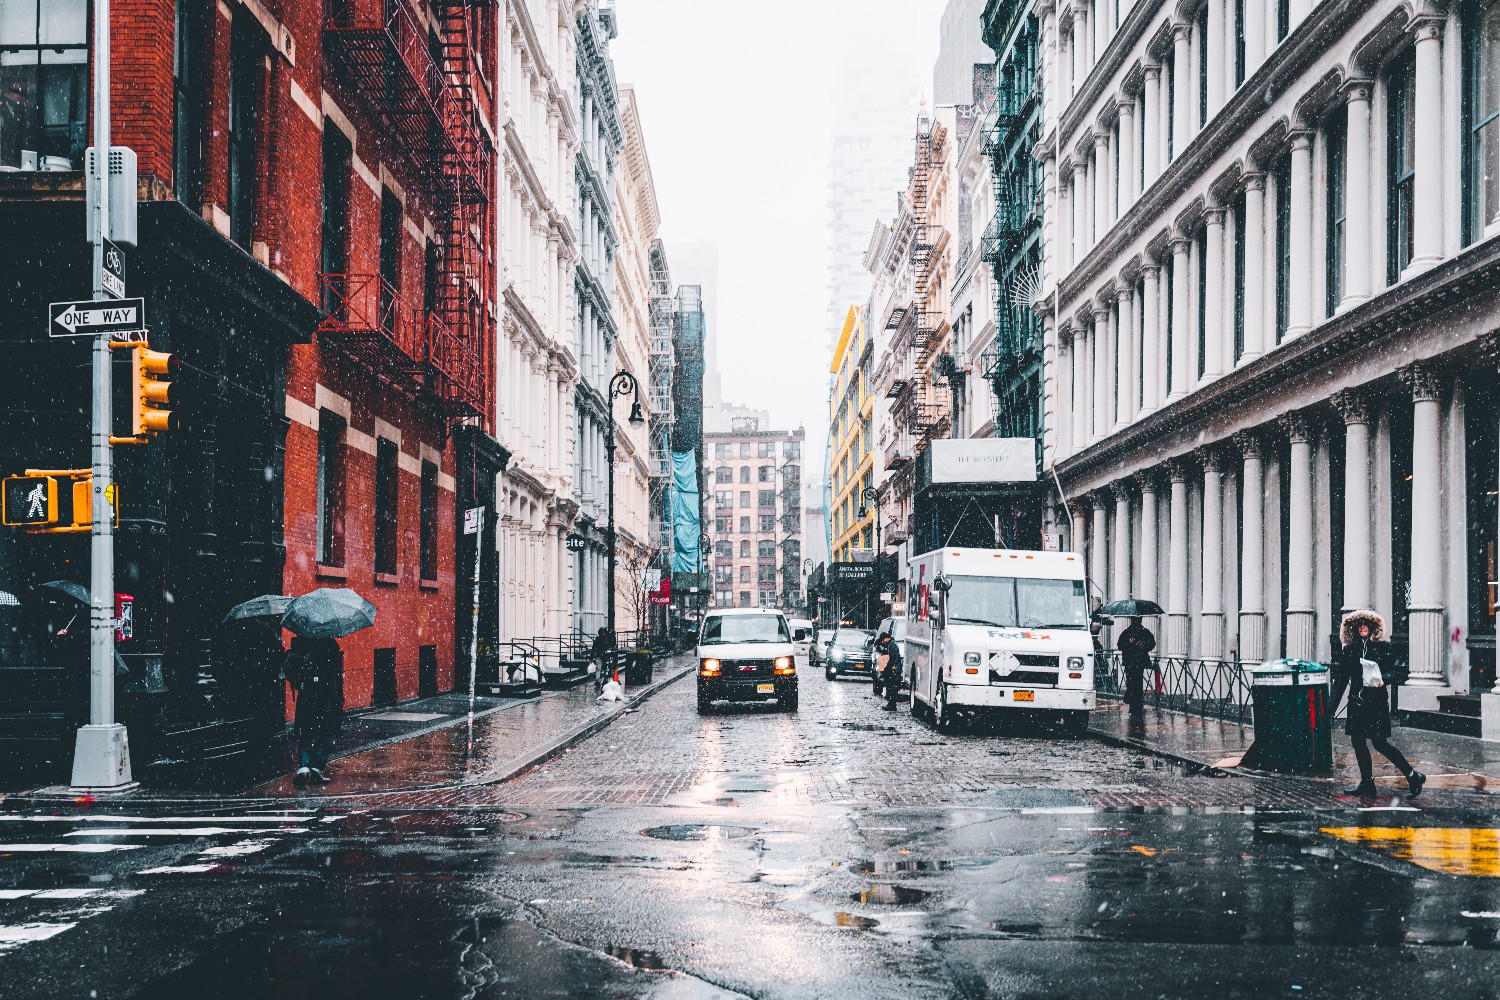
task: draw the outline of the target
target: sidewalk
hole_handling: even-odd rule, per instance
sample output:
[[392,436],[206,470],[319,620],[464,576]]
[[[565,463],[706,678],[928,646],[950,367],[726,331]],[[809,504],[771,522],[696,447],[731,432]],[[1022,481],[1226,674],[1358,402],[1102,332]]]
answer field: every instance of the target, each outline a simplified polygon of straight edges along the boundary
[[[289,774],[245,789],[242,796],[280,798],[310,795],[325,798],[491,783],[506,779],[586,738],[665,686],[692,671],[692,658],[678,656],[657,662],[652,684],[626,689],[626,702],[598,702],[592,682],[563,691],[547,691],[539,698],[516,702],[487,699],[493,706],[483,716],[476,712],[471,753],[467,721],[467,697],[453,695],[464,703],[461,713],[430,722],[406,736],[336,753],[329,770],[334,782],[298,789]],[[380,722],[377,714],[359,718],[361,732]],[[417,716],[429,714],[405,705],[396,715]],[[422,720],[410,719],[407,724],[422,724]]]
[[[1192,765],[1224,769],[1235,768],[1255,737],[1249,726],[1149,707],[1132,716],[1122,702],[1102,698],[1090,721],[1090,732],[1109,742],[1164,756]],[[1413,728],[1395,727],[1391,740],[1418,770],[1428,774],[1428,791],[1500,794],[1500,744]],[[1331,771],[1296,776],[1297,780],[1322,783],[1333,793],[1358,782],[1358,768],[1341,720],[1337,720],[1333,738],[1334,767]],[[1405,789],[1405,781],[1396,769],[1378,753],[1373,753],[1375,781],[1381,788]]]

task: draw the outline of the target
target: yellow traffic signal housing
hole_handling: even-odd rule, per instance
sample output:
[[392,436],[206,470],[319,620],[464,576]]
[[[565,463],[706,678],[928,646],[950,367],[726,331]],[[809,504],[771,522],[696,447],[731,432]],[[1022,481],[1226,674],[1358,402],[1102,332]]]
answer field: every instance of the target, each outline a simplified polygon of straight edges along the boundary
[[52,476],[6,476],[0,484],[0,520],[4,525],[31,528],[47,527],[59,523],[58,498],[58,482]]
[[172,404],[171,380],[181,366],[175,355],[150,350],[147,344],[138,342],[116,342],[111,344],[111,348],[132,351],[131,398],[132,437],[111,437],[111,444],[145,443],[161,432],[173,429],[175,425],[174,416],[170,408]]
[[[94,479],[90,478],[74,480],[72,484],[72,527],[58,529],[62,531],[85,532],[92,531],[93,518],[92,497]],[[112,520],[114,528],[119,526],[119,505],[117,501],[118,484],[108,487],[113,493],[105,499],[112,505]]]

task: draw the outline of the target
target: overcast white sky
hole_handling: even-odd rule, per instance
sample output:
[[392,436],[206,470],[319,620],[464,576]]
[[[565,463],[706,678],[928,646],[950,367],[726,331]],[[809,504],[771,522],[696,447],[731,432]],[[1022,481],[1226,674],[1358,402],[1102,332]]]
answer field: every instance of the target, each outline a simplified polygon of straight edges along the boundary
[[[852,60],[874,61],[911,80],[913,93],[929,94],[944,0],[765,0],[752,4],[715,0],[617,0],[619,35],[612,48],[618,80],[635,86],[662,215],[662,236],[668,243],[709,238],[719,242],[718,340],[725,399],[768,409],[778,426],[805,425],[820,451],[827,424],[827,197],[830,124],[835,110],[833,84],[840,66]],[[692,276],[674,271],[674,281],[692,282]]]

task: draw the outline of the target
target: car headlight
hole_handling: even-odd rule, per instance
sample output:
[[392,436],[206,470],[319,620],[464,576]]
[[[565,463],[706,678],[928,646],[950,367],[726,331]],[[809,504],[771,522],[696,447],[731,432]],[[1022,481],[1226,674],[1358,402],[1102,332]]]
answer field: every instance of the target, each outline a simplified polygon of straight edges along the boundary
[[980,653],[976,652],[964,652],[963,662],[967,666],[979,666],[982,662],[982,658]]
[[1084,666],[1084,661],[1082,657],[1068,657],[1067,664],[1068,669],[1072,671],[1081,671]]
[[773,666],[775,675],[791,675],[795,674],[795,665],[794,658],[789,656],[783,656],[775,659]]
[[700,661],[699,676],[710,677],[719,676],[721,672],[721,665],[719,660],[714,658],[705,658]]

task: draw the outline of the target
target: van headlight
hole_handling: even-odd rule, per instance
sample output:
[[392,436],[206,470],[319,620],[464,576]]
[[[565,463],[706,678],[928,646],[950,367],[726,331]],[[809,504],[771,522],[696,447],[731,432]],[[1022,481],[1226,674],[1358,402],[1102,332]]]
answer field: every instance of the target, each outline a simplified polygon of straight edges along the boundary
[[783,656],[774,659],[773,670],[775,675],[780,675],[787,676],[795,674],[795,667],[794,658],[789,656]]
[[963,661],[966,666],[977,666],[981,664],[982,660],[981,654],[977,652],[964,652]]
[[704,658],[700,661],[699,676],[712,677],[719,676],[721,672],[721,664],[719,660],[714,658]]
[[1067,661],[1067,666],[1070,671],[1081,671],[1084,666],[1084,661],[1082,657],[1069,657]]

